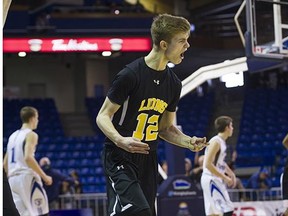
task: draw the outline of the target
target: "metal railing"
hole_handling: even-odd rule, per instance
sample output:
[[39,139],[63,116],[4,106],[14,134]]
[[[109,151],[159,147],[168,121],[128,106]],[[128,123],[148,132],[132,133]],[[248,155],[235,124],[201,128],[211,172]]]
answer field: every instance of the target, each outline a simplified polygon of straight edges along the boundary
[[[107,216],[107,198],[106,193],[90,193],[88,194],[82,194],[62,195],[59,197],[60,209],[66,210],[69,209],[78,209],[91,208],[94,216]],[[282,200],[281,187],[275,187],[277,188],[272,188],[268,190],[241,189],[230,189],[228,190],[230,197],[233,202],[257,201],[261,201]]]
[[282,198],[281,188],[280,187],[276,187],[268,190],[258,189],[260,190],[250,189],[228,189],[228,191],[230,198],[232,202],[236,202],[255,201],[264,201],[281,200]]
[[91,193],[87,194],[78,194],[64,195],[60,195],[59,200],[60,205],[60,209],[66,209],[64,210],[71,209],[80,209],[91,208],[94,216],[107,216],[107,198],[106,193]]

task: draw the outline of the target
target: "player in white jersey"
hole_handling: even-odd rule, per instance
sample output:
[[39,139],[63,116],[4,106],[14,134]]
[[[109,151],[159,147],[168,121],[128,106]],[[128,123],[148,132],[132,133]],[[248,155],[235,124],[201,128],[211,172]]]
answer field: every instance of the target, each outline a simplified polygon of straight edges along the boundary
[[227,191],[226,186],[232,187],[236,187],[236,177],[234,173],[225,162],[226,150],[226,141],[233,133],[233,129],[232,118],[225,116],[219,116],[215,121],[215,129],[217,130],[218,134],[209,141],[210,145],[205,149],[205,154],[204,158],[203,171],[201,179],[201,184],[203,191],[204,198],[205,212],[207,216],[216,216],[221,215],[228,216],[232,216],[234,207],[230,199]]
[[44,190],[41,179],[42,178],[46,185],[52,185],[52,178],[44,173],[35,158],[34,155],[38,141],[38,135],[33,130],[37,128],[38,122],[38,111],[33,107],[23,107],[20,112],[20,116],[22,121],[22,127],[11,135],[8,140],[7,151],[4,158],[4,168],[8,177],[10,186],[11,187],[13,199],[18,210],[21,216],[30,216],[49,215],[48,201],[45,190]]
[[[286,209],[283,215],[284,216],[288,216],[288,156],[286,159],[286,163],[285,165],[283,174],[281,184],[282,194],[283,202],[284,206]],[[282,142],[285,148],[288,150],[288,133],[287,133]]]

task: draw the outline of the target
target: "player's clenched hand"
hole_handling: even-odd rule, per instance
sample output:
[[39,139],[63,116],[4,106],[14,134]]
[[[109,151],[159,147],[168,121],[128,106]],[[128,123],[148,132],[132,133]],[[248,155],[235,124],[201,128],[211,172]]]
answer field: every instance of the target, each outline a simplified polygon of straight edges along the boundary
[[132,153],[149,154],[149,149],[150,149],[149,145],[138,140],[132,137],[125,137],[124,139],[117,143],[117,146],[127,151]]
[[234,185],[233,180],[231,177],[227,176],[225,176],[224,180],[223,178],[224,182],[228,185],[227,186],[231,188],[232,186],[233,188],[233,183]]
[[188,145],[188,149],[189,149],[194,152],[196,152],[200,151],[204,148],[210,144],[207,142],[206,141],[206,137],[200,138],[199,138],[195,136],[193,136],[193,138],[192,136]]
[[53,182],[52,177],[47,175],[46,175],[44,179],[42,180],[44,181],[46,185],[51,185]]

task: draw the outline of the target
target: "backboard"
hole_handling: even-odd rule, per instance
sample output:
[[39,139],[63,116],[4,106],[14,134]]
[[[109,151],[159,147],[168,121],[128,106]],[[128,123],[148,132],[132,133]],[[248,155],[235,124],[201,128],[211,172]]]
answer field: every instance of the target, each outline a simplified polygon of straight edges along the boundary
[[247,57],[261,57],[271,59],[279,59],[288,60],[288,0],[246,0],[246,19],[247,31],[245,36],[246,52]]

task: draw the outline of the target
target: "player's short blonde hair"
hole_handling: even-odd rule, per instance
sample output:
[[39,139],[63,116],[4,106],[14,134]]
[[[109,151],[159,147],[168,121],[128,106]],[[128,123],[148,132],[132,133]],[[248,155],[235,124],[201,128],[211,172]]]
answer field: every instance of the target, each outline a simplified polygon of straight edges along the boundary
[[226,127],[230,125],[230,123],[234,120],[231,117],[227,116],[220,116],[217,118],[216,119],[214,123],[215,128],[217,132],[224,132]]
[[22,108],[20,112],[20,117],[22,121],[22,123],[29,123],[29,120],[33,117],[35,117],[38,112],[36,108],[28,106],[26,106]]
[[169,43],[174,35],[182,32],[185,33],[190,32],[190,24],[188,20],[183,17],[175,16],[167,14],[160,14],[154,18],[153,22],[151,26],[151,35],[153,43],[155,46],[159,46],[161,40],[162,41],[163,40]]

